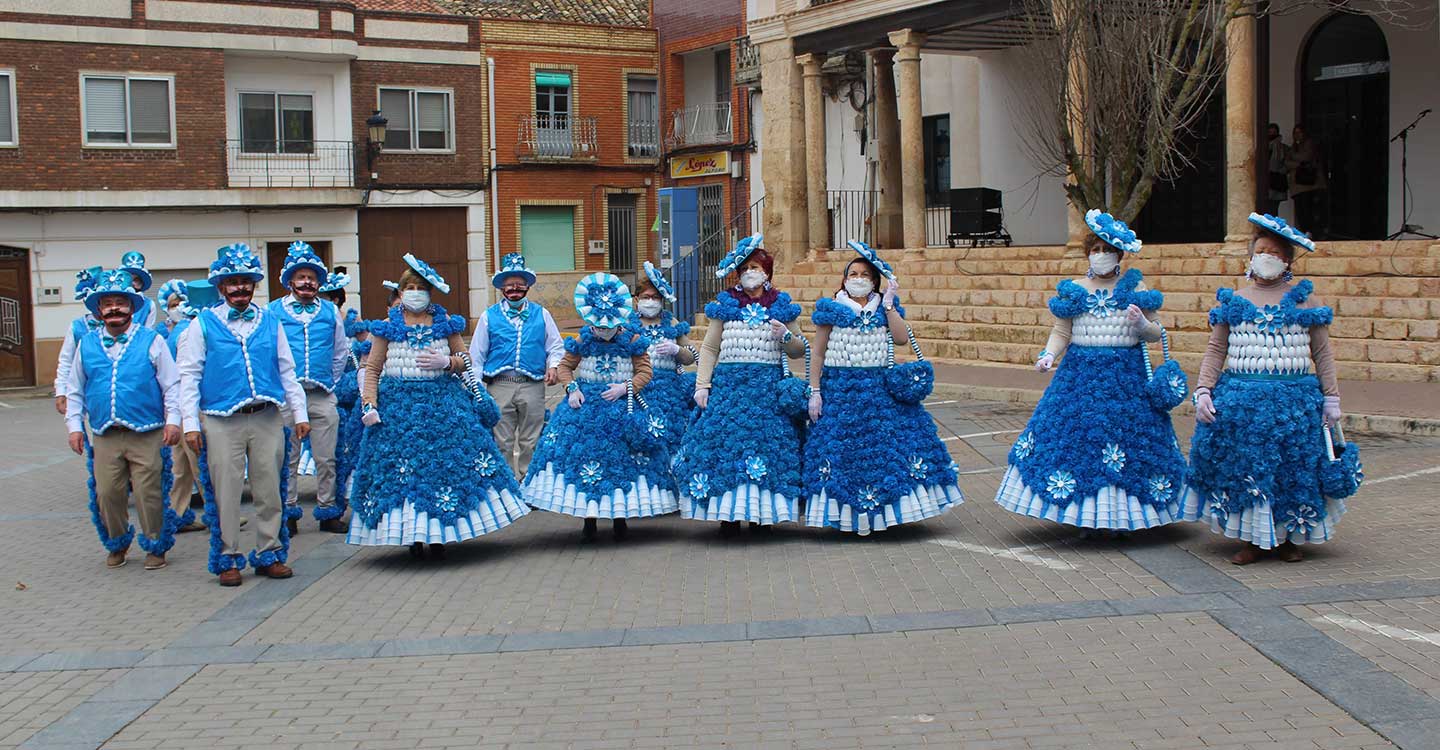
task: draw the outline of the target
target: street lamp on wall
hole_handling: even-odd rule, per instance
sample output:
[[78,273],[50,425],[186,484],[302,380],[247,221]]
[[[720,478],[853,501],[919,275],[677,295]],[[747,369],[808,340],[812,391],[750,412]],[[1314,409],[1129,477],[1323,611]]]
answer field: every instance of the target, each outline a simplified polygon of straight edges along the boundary
[[382,115],[380,110],[374,110],[373,114],[367,118],[366,122],[368,133],[368,138],[366,151],[367,155],[367,170],[370,174],[373,181],[374,177],[374,160],[376,156],[383,148],[387,130],[388,120]]

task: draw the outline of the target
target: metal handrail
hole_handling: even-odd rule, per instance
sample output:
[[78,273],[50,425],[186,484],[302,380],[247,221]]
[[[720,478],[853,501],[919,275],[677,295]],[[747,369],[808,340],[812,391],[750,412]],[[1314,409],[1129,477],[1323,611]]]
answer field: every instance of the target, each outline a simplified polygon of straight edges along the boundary
[[718,144],[731,142],[733,134],[731,102],[726,101],[687,106],[672,113],[672,124],[669,142],[671,149],[691,145]]
[[325,140],[269,140],[253,139],[230,139],[224,141],[227,172],[227,186],[232,187],[348,187],[354,185],[355,163],[355,144],[351,141]]
[[561,114],[537,113],[526,115],[520,115],[517,119],[518,131],[516,147],[518,158],[541,159],[579,159],[592,160],[598,157],[598,135],[597,118],[593,116],[582,117]]

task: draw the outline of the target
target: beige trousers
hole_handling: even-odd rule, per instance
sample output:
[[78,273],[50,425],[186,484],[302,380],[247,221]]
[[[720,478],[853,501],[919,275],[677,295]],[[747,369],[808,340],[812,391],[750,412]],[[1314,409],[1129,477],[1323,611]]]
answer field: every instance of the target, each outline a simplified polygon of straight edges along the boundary
[[191,498],[199,477],[198,458],[183,440],[171,449],[173,483],[170,494],[170,506],[177,516],[182,516],[190,506]]
[[[316,464],[317,502],[318,507],[328,507],[335,503],[336,453],[339,418],[336,405],[336,396],[319,388],[307,388],[305,392],[310,430],[309,439],[312,456]],[[287,416],[286,426],[291,428],[286,504],[292,505],[298,504],[298,470],[303,442],[293,433],[294,421]]]
[[485,387],[496,402],[501,416],[493,431],[498,447],[508,460],[517,480],[523,479],[544,425],[545,405],[545,385],[543,381],[519,381],[496,379]]
[[123,535],[127,529],[129,496],[133,492],[141,530],[148,538],[155,539],[162,532],[164,520],[162,493],[162,460],[163,430],[157,429],[142,433],[112,426],[106,433],[92,436],[92,444],[97,503],[108,534],[113,538]]
[[209,415],[205,418],[204,427],[210,475],[214,486],[224,554],[242,554],[239,541],[241,501],[244,489],[247,457],[251,492],[255,507],[256,551],[263,552],[280,548],[279,533],[283,510],[279,489],[284,450],[283,419],[278,408],[272,405],[252,414],[237,414],[226,417]]

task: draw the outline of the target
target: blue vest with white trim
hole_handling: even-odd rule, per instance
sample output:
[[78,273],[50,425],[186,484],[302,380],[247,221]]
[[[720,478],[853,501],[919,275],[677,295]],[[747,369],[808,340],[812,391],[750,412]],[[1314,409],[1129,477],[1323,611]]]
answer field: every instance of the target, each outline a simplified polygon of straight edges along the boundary
[[335,330],[339,320],[334,304],[326,300],[316,299],[319,308],[308,323],[303,323],[294,317],[284,298],[270,302],[268,308],[279,320],[283,327],[295,361],[296,378],[304,385],[322,388],[327,392],[332,392],[335,385],[332,368],[333,364]]
[[104,326],[97,326],[92,328],[87,321],[96,319],[87,313],[73,320],[71,326],[71,333],[77,346],[87,334],[93,330],[97,330]]
[[206,351],[200,386],[200,408],[206,415],[229,416],[240,408],[259,401],[267,401],[281,406],[286,402],[281,381],[277,346],[280,333],[280,324],[276,316],[262,312],[256,326],[246,340],[239,339],[218,315],[214,307],[202,312],[198,318],[202,330]]
[[486,317],[489,347],[483,367],[484,376],[491,377],[507,370],[514,370],[536,379],[543,379],[546,368],[546,327],[544,319],[544,308],[535,302],[527,302],[527,317],[519,327],[504,312],[509,303],[501,302],[488,308]]
[[149,356],[150,348],[157,334],[150,328],[136,327],[116,360],[111,360],[102,341],[102,330],[95,330],[80,340],[81,361],[86,379],[84,393],[85,405],[92,431],[103,435],[112,425],[119,425],[137,432],[147,432],[163,427],[165,422],[163,392],[157,380],[157,371]]

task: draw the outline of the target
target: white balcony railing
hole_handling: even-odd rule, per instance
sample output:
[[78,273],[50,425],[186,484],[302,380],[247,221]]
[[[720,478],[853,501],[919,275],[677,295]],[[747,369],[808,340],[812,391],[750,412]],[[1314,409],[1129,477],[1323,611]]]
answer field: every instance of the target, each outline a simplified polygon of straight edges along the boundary
[[727,101],[688,106],[672,113],[672,127],[669,142],[671,148],[700,145],[730,143],[733,137],[731,104]]
[[225,144],[228,186],[234,188],[334,188],[354,186],[354,144],[349,141],[257,141],[227,140]]
[[654,119],[631,119],[627,124],[629,156],[639,158],[654,158],[659,156],[660,148],[659,136],[660,132],[659,123]]
[[598,157],[597,121],[594,116],[580,117],[542,113],[518,116],[517,156],[523,159],[592,160]]

